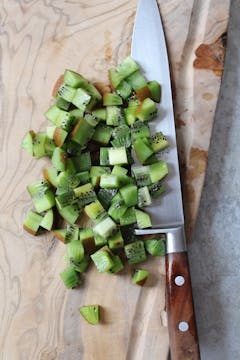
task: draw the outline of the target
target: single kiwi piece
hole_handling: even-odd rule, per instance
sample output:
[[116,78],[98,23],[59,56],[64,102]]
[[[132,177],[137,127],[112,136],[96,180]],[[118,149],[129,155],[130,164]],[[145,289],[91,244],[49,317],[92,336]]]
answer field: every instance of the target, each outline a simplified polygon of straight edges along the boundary
[[165,256],[166,252],[166,249],[165,242],[159,239],[150,239],[144,241],[145,249],[146,247],[147,252],[153,256]]
[[138,188],[138,207],[144,207],[149,206],[153,203],[152,202],[149,190],[147,186],[143,186],[145,187]]
[[40,224],[41,227],[49,231],[52,229],[54,222],[54,213],[52,209],[49,209],[44,215]]
[[103,247],[105,248],[102,248],[93,254],[91,255],[91,259],[92,259],[99,272],[106,272],[110,270],[114,264],[111,258],[110,251],[107,250],[107,247]]
[[24,230],[25,230],[31,234],[34,235],[36,235],[40,227],[40,225],[43,219],[43,217],[39,214],[33,211],[29,211],[24,221],[23,226]]
[[80,283],[80,279],[79,274],[74,268],[75,267],[70,267],[68,268],[67,268],[63,271],[60,273],[60,277],[65,285],[68,289],[77,287]]
[[135,212],[137,223],[137,225],[139,229],[143,229],[147,228],[152,227],[152,225],[150,217],[147,213],[136,209]]
[[34,131],[33,130],[29,130],[31,131],[28,131],[24,138],[22,142],[22,148],[28,152],[29,154],[33,156],[34,152],[33,154],[33,142],[36,135]]
[[89,324],[94,325],[98,324],[100,320],[99,309],[99,305],[86,305],[88,306],[83,306],[79,308],[79,311],[82,316]]
[[128,244],[124,246],[125,255],[126,255],[129,264],[133,264],[145,261],[146,259],[146,254],[144,246],[144,242],[140,240],[135,240],[137,241]]
[[136,269],[134,272],[132,279],[132,283],[136,285],[143,286],[145,283],[149,275],[149,272],[147,270],[141,269]]

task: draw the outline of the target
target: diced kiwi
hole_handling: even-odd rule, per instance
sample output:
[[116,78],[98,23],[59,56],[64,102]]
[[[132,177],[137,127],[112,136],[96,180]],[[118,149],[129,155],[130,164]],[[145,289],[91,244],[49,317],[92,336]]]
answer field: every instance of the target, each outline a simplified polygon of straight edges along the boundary
[[164,187],[162,186],[161,182],[157,182],[157,183],[152,184],[148,186],[149,192],[152,198],[156,198],[161,195],[164,191]]
[[64,243],[65,243],[66,229],[56,229],[54,230],[53,231],[54,235],[61,241]]
[[81,109],[75,108],[77,109],[74,109],[70,111],[69,110],[69,114],[72,120],[73,125],[75,125],[79,119],[83,117],[84,113],[84,111],[85,110]]
[[94,239],[95,245],[97,248],[102,247],[102,246],[107,245],[107,239],[95,233],[94,235]]
[[47,119],[55,124],[56,124],[57,121],[59,117],[62,112],[66,112],[58,108],[56,104],[55,104],[51,106],[44,114]]
[[136,221],[135,208],[133,207],[130,208],[129,207],[121,217],[120,220],[120,225],[123,226],[130,225],[136,223]]
[[48,138],[53,139],[54,135],[54,133],[57,127],[55,126],[49,126],[47,127],[46,128],[46,133],[47,137],[50,137]]
[[86,271],[90,264],[90,259],[89,255],[84,255],[84,256],[80,263],[76,264],[75,263],[71,263],[71,264],[77,272],[82,273]]
[[100,187],[103,188],[107,189],[111,188],[111,189],[115,188],[119,188],[120,186],[120,184],[119,179],[117,175],[109,174],[105,174],[107,175],[101,175],[100,180]]
[[94,325],[98,324],[99,322],[99,306],[97,305],[86,305],[88,306],[83,306],[79,308],[79,311],[82,316],[89,324]]
[[41,223],[43,219],[43,217],[39,214],[33,211],[29,211],[24,221],[23,226],[24,230],[25,230],[31,234],[34,235],[36,235],[39,229]]
[[119,95],[125,100],[130,97],[132,93],[132,89],[131,85],[128,84],[126,80],[125,82],[124,79],[116,88],[116,93]]
[[72,241],[76,241],[79,240],[79,228],[75,225],[71,224],[67,224],[65,238],[65,242],[68,243]]
[[79,231],[79,236],[80,240],[82,243],[84,248],[84,252],[87,254],[90,254],[94,252],[95,250],[95,245],[94,236],[92,228],[84,228]]
[[117,94],[113,93],[105,93],[103,96],[103,105],[106,106],[111,106],[122,105],[123,102],[121,97]]
[[67,245],[67,253],[69,260],[73,262],[74,263],[80,263],[84,256],[84,248],[81,241],[77,240],[73,240],[75,241],[70,241]]
[[127,184],[129,185],[126,185],[119,190],[121,195],[124,200],[124,201],[128,208],[129,207],[134,206],[138,204],[138,193],[137,186],[132,184]]
[[163,150],[169,146],[169,144],[165,136],[160,132],[156,132],[150,139],[150,143],[151,147],[155,153]]
[[166,250],[164,241],[163,241],[159,239],[150,239],[144,241],[145,247],[148,253],[152,255],[153,256],[165,256]]
[[143,165],[151,165],[157,163],[159,161],[156,155],[154,154],[153,154],[147,158],[143,163]]
[[135,72],[139,70],[139,66],[138,65],[131,57],[127,57],[118,65],[116,69],[119,74],[120,74],[125,78],[129,76]]
[[134,272],[134,274],[132,278],[132,283],[136,285],[143,286],[145,283],[149,275],[149,272],[146,270],[140,269],[136,269]]
[[104,108],[98,108],[100,109],[96,109],[92,111],[92,114],[98,119],[104,121],[106,121],[107,113],[106,114],[106,109]]
[[33,146],[33,154],[38,160],[46,155],[45,147],[46,135],[45,133],[36,133],[34,137],[32,142]]
[[116,201],[112,203],[108,210],[108,213],[114,221],[119,222],[121,218],[126,211],[127,210],[127,206]]
[[121,108],[116,106],[107,106],[106,109],[107,113],[106,120],[106,124],[112,126],[116,126],[120,125],[122,117]]
[[127,169],[119,165],[114,165],[114,166],[112,170],[112,174],[115,175],[127,175],[128,171]]
[[168,168],[166,162],[163,160],[149,166],[149,172],[151,180],[152,183],[156,183],[165,177],[168,173]]
[[111,169],[109,167],[103,166],[92,166],[90,170],[90,174],[91,182],[94,187],[98,186],[100,182],[100,179],[101,175],[105,174],[109,174],[111,173]]
[[74,117],[72,114],[72,112],[68,112],[61,110],[60,109],[60,113],[58,116],[57,120],[55,121],[55,125],[62,128],[64,130],[68,132],[71,131],[72,127],[75,123],[76,122]]
[[52,209],[49,209],[45,214],[43,217],[43,218],[40,224],[41,227],[49,231],[52,229],[54,221],[54,214]]
[[60,273],[60,276],[65,285],[68,289],[77,287],[80,283],[80,279],[79,275],[73,267],[70,267],[64,270],[64,271]]
[[88,123],[90,125],[95,128],[98,124],[100,120],[94,116],[94,115],[90,113],[86,113],[84,116],[84,118]]
[[62,110],[67,111],[68,111],[68,110],[70,106],[70,102],[59,96],[57,96],[55,103],[56,106]]
[[96,194],[92,186],[92,184],[88,183],[83,185],[82,185],[74,189],[75,196],[78,198],[78,203],[83,207],[89,204],[97,199],[96,196]]
[[68,135],[68,133],[66,131],[59,127],[56,127],[53,135],[53,138],[55,142],[58,147],[62,147],[63,144]]
[[100,150],[100,165],[104,165],[103,166],[111,164],[109,162],[109,156],[108,149],[110,148],[101,147]]
[[81,145],[81,146],[85,146],[89,140],[90,140],[93,135],[94,131],[94,127],[91,126],[84,118],[80,118],[77,123],[74,127],[71,133],[71,137],[73,141]]
[[66,207],[67,206],[72,205],[77,202],[77,199],[73,190],[67,190],[69,191],[59,194],[56,198],[56,199],[58,203],[59,208],[62,209]]
[[146,254],[144,246],[144,242],[140,240],[138,240],[134,242],[126,245],[124,246],[124,250],[129,264],[133,264],[145,261],[146,259]]
[[28,152],[29,154],[33,156],[33,142],[36,135],[34,131],[32,130],[30,130],[25,136],[22,142],[22,148]]
[[108,75],[109,75],[109,79],[111,83],[114,88],[117,88],[123,80],[124,78],[124,76],[122,74],[115,70],[109,70]]
[[50,184],[45,180],[39,180],[27,186],[27,188],[29,193],[32,199],[35,209],[40,213],[50,209],[51,208],[55,205],[55,200],[53,192],[51,188],[49,188]]
[[161,100],[161,85],[155,80],[153,81],[149,81],[147,84],[150,90],[151,94],[151,99],[154,101],[159,103]]
[[105,251],[105,246],[104,248],[99,250],[93,254],[91,255],[91,259],[92,259],[99,272],[106,272],[110,270],[114,264],[111,258],[110,254],[106,249]]
[[140,102],[136,99],[131,99],[133,100],[129,101],[128,107],[124,109],[125,120],[126,122],[129,126],[135,123],[135,122],[137,118],[136,112]]
[[104,219],[96,225],[95,225],[93,230],[94,232],[95,233],[105,238],[107,238],[114,234],[114,232],[116,232],[117,227],[115,223],[110,217],[107,217]]
[[77,174],[72,173],[68,171],[62,171],[64,172],[60,172],[57,178],[57,182],[58,186],[61,186],[66,188],[67,189],[73,189],[79,185],[80,184],[81,174],[75,173]]
[[113,131],[111,127],[104,124],[99,124],[96,128],[94,133],[92,137],[92,141],[93,140],[103,145],[107,145],[109,142]]
[[157,108],[154,102],[154,101],[149,98],[147,98],[142,102],[141,102],[137,109],[136,114],[138,119],[142,121],[150,121],[157,113]]
[[76,89],[73,88],[68,85],[63,83],[60,87],[57,94],[60,97],[69,102],[72,102],[72,100],[74,97],[76,93]]
[[140,187],[144,186],[151,185],[152,182],[150,177],[149,168],[148,166],[142,166],[140,167],[136,167],[132,168],[133,173],[136,180],[137,185]]
[[112,198],[116,195],[117,191],[117,189],[100,189],[97,195],[97,196],[103,207],[107,210],[109,207],[111,203]]
[[75,204],[67,206],[62,209],[60,207],[56,198],[56,205],[59,213],[68,223],[73,224],[76,222],[79,217],[81,211],[78,205],[79,204]]
[[145,187],[138,188],[138,207],[142,208],[140,207],[150,206],[152,202],[149,190],[147,186],[143,186]]
[[57,146],[54,150],[52,157],[52,162],[54,167],[59,171],[65,171],[66,169],[66,164],[67,156],[65,152],[65,151],[58,147]]
[[58,172],[56,168],[52,167],[53,168],[47,168],[43,170],[43,177],[47,180],[48,180],[51,185],[56,188],[58,186],[57,175],[58,177]]
[[113,255],[112,258],[113,265],[109,271],[107,272],[114,274],[114,273],[118,273],[120,271],[124,268],[124,266],[122,262],[120,257],[117,255]]
[[137,225],[139,229],[143,229],[147,228],[152,227],[152,225],[150,217],[147,213],[136,209],[135,212],[137,223]]
[[117,232],[117,233],[108,239],[108,245],[111,250],[120,249],[118,248],[123,248],[124,244],[124,241],[122,235],[120,231]]
[[64,81],[65,83],[73,88],[78,88],[83,86],[86,84],[87,80],[79,74],[71,70],[67,69],[66,69],[64,73]]
[[131,141],[130,130],[128,126],[126,125],[122,125],[115,128],[112,133],[113,140],[111,142],[112,146],[117,147],[126,147],[126,148],[131,146]]
[[106,211],[98,200],[96,200],[90,204],[86,206],[85,206],[84,210],[88,217],[96,224],[103,220],[107,215]]
[[147,83],[144,77],[141,73],[140,71],[136,71],[126,78],[126,80],[134,90],[138,90],[138,89],[142,88],[147,85]]
[[89,152],[84,152],[77,156],[72,158],[75,168],[77,172],[89,171],[91,167],[91,157]]
[[126,149],[125,147],[120,147],[116,148],[110,148],[108,149],[109,163],[111,165],[121,165],[128,164],[127,154]]
[[91,99],[91,97],[84,89],[80,88],[79,87],[76,91],[74,96],[72,100],[71,101],[75,106],[81,110],[85,110],[86,106],[87,105],[88,105]]
[[150,131],[149,126],[145,123],[141,122],[143,121],[137,120],[139,121],[135,121],[133,125],[132,123],[131,130],[132,141],[136,140],[140,138],[149,138],[150,136]]
[[133,147],[137,157],[139,161],[143,164],[153,153],[153,151],[150,145],[148,145],[144,142],[142,138],[139,138],[133,142]]
[[46,136],[45,143],[44,142],[45,155],[46,155],[51,158],[55,149],[57,146],[54,140],[49,138],[50,137]]

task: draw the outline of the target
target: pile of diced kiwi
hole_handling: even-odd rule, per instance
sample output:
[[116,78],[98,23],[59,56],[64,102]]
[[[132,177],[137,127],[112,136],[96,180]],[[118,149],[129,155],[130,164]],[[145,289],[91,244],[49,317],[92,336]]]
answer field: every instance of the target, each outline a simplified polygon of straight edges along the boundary
[[[146,252],[154,256],[165,255],[164,243],[158,239],[142,240],[134,236],[134,228],[144,229],[152,227],[150,217],[144,208],[152,204],[152,199],[162,194],[163,188],[161,181],[168,173],[167,164],[162,160],[158,160],[156,154],[168,147],[168,141],[160,131],[151,136],[148,122],[152,120],[158,111],[155,102],[160,102],[161,94],[160,84],[156,81],[147,82],[133,58],[128,57],[114,70],[109,70],[109,78],[111,85],[107,92],[98,89],[80,74],[67,69],[54,94],[54,103],[45,113],[46,118],[53,124],[46,128],[46,132],[35,133],[32,129],[27,133],[23,141],[23,148],[38,159],[47,156],[53,164],[43,170],[43,178],[28,185],[27,189],[32,199],[34,209],[28,213],[24,222],[24,229],[35,236],[43,229],[53,232],[67,247],[66,261],[68,266],[60,275],[67,288],[74,288],[81,283],[81,273],[85,272],[92,260],[98,271],[114,274],[122,270],[125,263],[136,264],[146,260]],[[81,307],[80,313],[91,323],[98,322],[98,305]],[[148,270],[136,269],[132,279],[133,284],[143,285],[148,275]],[[78,223],[84,213],[92,222],[92,226],[83,228]],[[138,159],[139,165],[134,164],[134,157]]]

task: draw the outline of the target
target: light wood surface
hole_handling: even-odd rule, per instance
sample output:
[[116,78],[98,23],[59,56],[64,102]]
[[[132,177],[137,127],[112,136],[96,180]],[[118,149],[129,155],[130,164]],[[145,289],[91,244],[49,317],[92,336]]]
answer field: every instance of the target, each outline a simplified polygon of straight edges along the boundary
[[[1,109],[0,138],[1,160],[0,271],[0,360],[7,360],[80,360],[117,360],[166,359],[168,352],[168,335],[165,308],[165,268],[164,259],[154,259],[142,266],[149,269],[151,276],[146,286],[142,289],[130,284],[130,269],[126,269],[122,276],[100,275],[93,269],[86,275],[83,288],[67,292],[57,275],[64,267],[63,257],[65,250],[64,245],[49,234],[33,238],[22,230],[22,222],[31,205],[25,186],[41,176],[41,170],[49,160],[43,159],[36,161],[21,150],[21,142],[26,132],[31,128],[36,131],[43,130],[47,123],[42,115],[49,105],[53,83],[65,68],[72,68],[82,73],[92,81],[106,81],[107,70],[130,53],[131,36],[137,1],[109,0],[56,0],[50,1],[2,0],[0,4],[1,17],[0,28],[0,48],[1,70],[0,75]],[[189,235],[196,217],[206,166],[207,153],[221,77],[224,49],[220,38],[226,30],[229,0],[195,1],[168,0],[159,1],[167,38],[171,63],[178,139],[184,184],[184,195]],[[93,327],[83,322],[77,310],[79,306],[90,303],[99,303],[104,309],[104,324]]]

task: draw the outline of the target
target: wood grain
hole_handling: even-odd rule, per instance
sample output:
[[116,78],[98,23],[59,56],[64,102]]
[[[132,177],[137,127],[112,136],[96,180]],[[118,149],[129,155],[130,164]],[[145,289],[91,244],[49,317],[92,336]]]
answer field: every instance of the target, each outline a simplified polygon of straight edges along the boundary
[[[186,252],[180,253],[171,253],[166,256],[166,287],[167,291],[166,296],[166,302],[168,317],[169,337],[170,341],[171,357],[172,360],[200,360],[200,357],[197,332],[194,313],[194,308],[191,287],[191,282],[189,270],[189,266]],[[187,331],[180,331],[179,326],[182,322],[186,323],[188,327]],[[175,280],[177,277],[181,277],[185,280],[183,284],[176,284]]]
[[[146,287],[140,289],[130,284],[130,269],[126,269],[122,276],[99,275],[93,268],[86,278],[82,289],[66,291],[57,274],[64,268],[63,258],[65,247],[50,234],[34,238],[23,232],[22,223],[26,213],[32,206],[26,190],[27,184],[40,177],[47,160],[43,159],[36,161],[20,150],[22,138],[29,129],[43,130],[47,123],[42,114],[49,106],[53,84],[65,68],[71,68],[84,74],[92,81],[107,81],[107,69],[114,66],[130,52],[131,36],[137,1],[111,0],[1,0],[0,5],[0,87],[1,97],[0,148],[1,152],[0,243],[0,314],[1,318],[0,337],[0,360],[49,360],[58,359],[105,360],[166,359],[168,352],[168,333],[166,325],[165,300],[165,272],[164,259],[154,259],[144,265],[152,275]],[[192,1],[169,0],[159,2],[168,41],[175,96],[175,107],[179,146],[185,184],[185,203],[190,230],[195,219],[205,172],[207,153],[216,102],[220,83],[219,68],[208,70],[203,65],[207,50],[199,48],[201,44],[212,45],[206,56],[216,56],[221,46],[221,36],[226,30],[229,0],[212,0]],[[82,321],[77,310],[80,305],[98,302],[104,309],[104,323],[96,327],[91,327]],[[196,49],[200,55],[200,66],[193,67]]]

